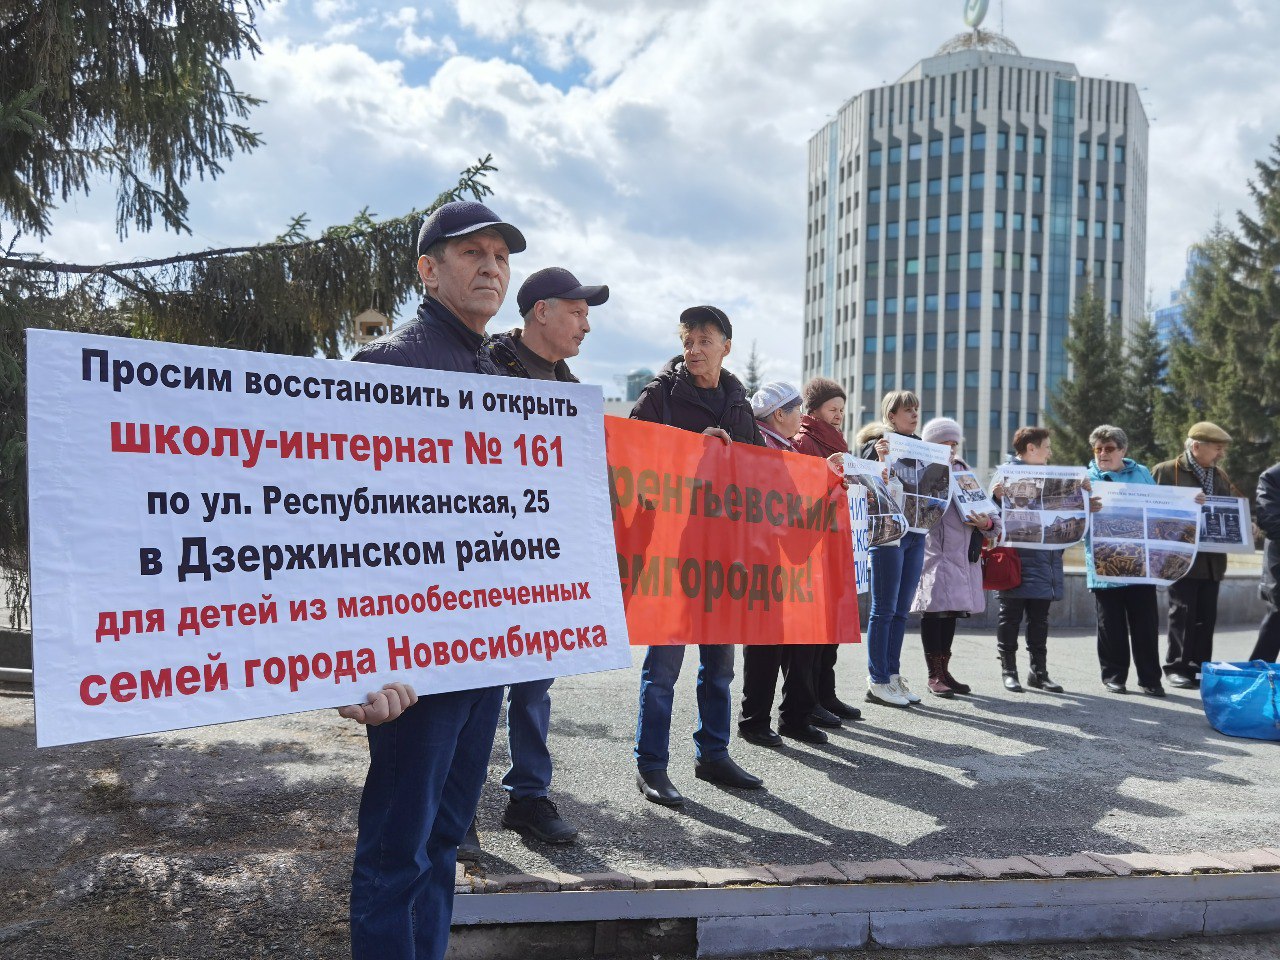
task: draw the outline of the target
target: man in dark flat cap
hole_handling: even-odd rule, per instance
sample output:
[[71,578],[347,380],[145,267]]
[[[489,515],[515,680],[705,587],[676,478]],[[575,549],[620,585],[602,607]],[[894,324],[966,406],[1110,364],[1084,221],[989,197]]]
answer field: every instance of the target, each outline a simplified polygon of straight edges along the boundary
[[[353,960],[442,960],[447,946],[452,912],[457,848],[474,816],[486,775],[501,703],[502,686],[417,696],[408,684],[396,683],[369,695],[367,703],[340,708],[339,713],[368,727],[370,765],[360,804],[350,910]],[[510,278],[509,255],[526,249],[523,234],[481,203],[458,200],[441,206],[425,220],[417,242],[417,268],[427,292],[414,320],[360,348],[353,360],[475,374],[502,375],[509,373],[492,360],[486,326],[502,305]]]
[[[1200,664],[1212,660],[1219,588],[1227,570],[1226,554],[1198,551],[1189,572],[1169,585],[1168,645],[1164,671],[1168,684],[1180,688],[1199,688]],[[1212,422],[1199,422],[1190,428],[1183,452],[1176,458],[1159,464],[1151,471],[1156,484],[1198,488],[1207,496],[1241,496],[1219,465],[1232,438],[1225,430]]]

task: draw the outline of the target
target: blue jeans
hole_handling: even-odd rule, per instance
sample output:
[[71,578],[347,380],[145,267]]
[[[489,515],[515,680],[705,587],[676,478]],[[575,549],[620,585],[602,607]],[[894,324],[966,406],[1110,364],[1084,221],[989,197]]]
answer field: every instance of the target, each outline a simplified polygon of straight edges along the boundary
[[425,696],[394,722],[368,728],[370,765],[360,803],[350,911],[353,960],[441,960],[446,952],[452,913],[457,848],[473,819],[486,776],[502,698],[501,686]]
[[900,656],[905,634],[906,621],[919,581],[924,560],[925,534],[908,532],[897,546],[872,547],[870,551],[872,600],[868,623],[868,664],[871,681],[878,684],[887,683],[892,675],[900,673]]
[[547,796],[552,776],[552,762],[547,742],[550,718],[551,700],[549,692],[554,680],[550,678],[514,684],[508,688],[507,730],[511,766],[502,779],[502,785],[511,800]]
[[[669,762],[669,742],[674,688],[687,647],[678,645],[649,647],[642,667],[638,719],[634,754],[639,771],[666,770]],[[698,722],[693,735],[696,760],[713,762],[727,758],[731,723],[730,687],[734,674],[734,646],[725,644],[695,646],[700,658],[696,687]]]

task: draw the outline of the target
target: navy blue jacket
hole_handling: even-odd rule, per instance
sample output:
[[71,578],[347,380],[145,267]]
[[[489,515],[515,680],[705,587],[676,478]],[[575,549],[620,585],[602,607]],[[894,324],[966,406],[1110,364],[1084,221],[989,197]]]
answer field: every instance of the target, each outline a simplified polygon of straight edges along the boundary
[[438,300],[426,298],[419,307],[415,319],[364,345],[352,356],[351,360],[438,370],[491,375],[507,375],[507,371],[496,363],[491,355],[488,341],[469,328]]
[[[1063,550],[1032,550],[1015,548],[1021,564],[1022,578],[1018,587],[999,592],[1001,598],[1032,599],[1058,601],[1065,597]],[[1024,465],[1024,461],[1015,455],[1008,462],[1012,465]]]
[[1260,595],[1276,609],[1280,609],[1280,595],[1277,591],[1277,583],[1280,579],[1280,464],[1276,464],[1261,474],[1257,490],[1257,509],[1255,521],[1266,537],[1264,548],[1262,579],[1260,586]]

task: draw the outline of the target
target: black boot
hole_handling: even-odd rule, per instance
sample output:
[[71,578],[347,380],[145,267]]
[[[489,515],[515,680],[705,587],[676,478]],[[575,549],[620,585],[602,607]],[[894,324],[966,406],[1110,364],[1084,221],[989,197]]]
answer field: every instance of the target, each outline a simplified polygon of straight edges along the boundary
[[1027,685],[1033,688],[1055,693],[1063,692],[1063,687],[1050,679],[1047,669],[1045,651],[1032,651],[1031,656],[1031,667],[1027,677]]
[[1003,680],[1003,684],[1006,689],[1012,692],[1025,692],[1018,679],[1016,661],[1016,651],[1010,650],[999,650]]

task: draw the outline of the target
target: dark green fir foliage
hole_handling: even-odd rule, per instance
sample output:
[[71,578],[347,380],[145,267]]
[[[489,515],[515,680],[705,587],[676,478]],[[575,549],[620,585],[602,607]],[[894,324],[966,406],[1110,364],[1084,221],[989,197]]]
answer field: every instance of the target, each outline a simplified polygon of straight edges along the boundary
[[1091,282],[1082,284],[1069,321],[1069,332],[1065,347],[1070,364],[1070,374],[1059,382],[1049,404],[1048,425],[1052,432],[1055,463],[1068,465],[1087,464],[1092,457],[1088,442],[1089,433],[1100,424],[1114,424],[1128,431],[1129,427],[1116,422],[1123,414],[1125,390],[1123,339],[1118,322],[1107,317],[1103,300],[1097,295]]

